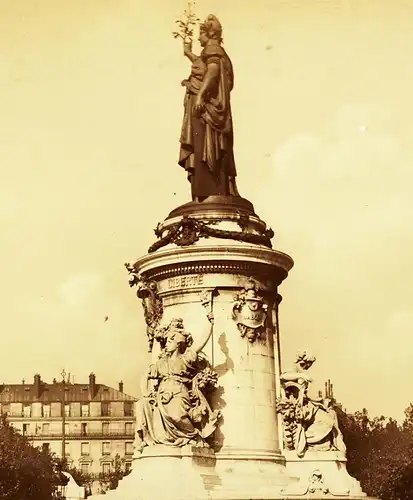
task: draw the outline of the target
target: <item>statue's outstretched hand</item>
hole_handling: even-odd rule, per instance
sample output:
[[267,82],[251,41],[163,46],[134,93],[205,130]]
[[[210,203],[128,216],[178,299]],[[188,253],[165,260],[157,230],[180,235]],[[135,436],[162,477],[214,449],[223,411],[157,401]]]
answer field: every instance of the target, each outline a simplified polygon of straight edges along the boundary
[[184,41],[184,55],[187,55],[192,53],[192,41]]

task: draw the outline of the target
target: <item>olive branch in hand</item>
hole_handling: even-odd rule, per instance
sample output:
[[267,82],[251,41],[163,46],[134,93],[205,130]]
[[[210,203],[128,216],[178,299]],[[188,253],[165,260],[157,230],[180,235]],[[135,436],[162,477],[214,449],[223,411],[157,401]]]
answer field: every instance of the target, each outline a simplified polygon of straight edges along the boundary
[[192,9],[195,5],[195,1],[191,1],[193,2],[188,2],[188,8],[184,12],[182,18],[176,21],[180,30],[172,33],[175,38],[182,38],[185,44],[191,42],[194,34],[194,27],[199,20],[196,16]]

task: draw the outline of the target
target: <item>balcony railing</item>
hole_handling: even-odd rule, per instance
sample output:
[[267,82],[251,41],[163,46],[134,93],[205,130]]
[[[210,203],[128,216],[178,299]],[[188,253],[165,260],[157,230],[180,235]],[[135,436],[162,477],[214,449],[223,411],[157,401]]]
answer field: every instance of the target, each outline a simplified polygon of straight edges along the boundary
[[[117,431],[112,431],[106,432],[91,430],[93,431],[80,432],[82,431],[76,432],[72,431],[66,432],[64,434],[67,439],[75,439],[100,438],[104,439],[109,438],[122,438],[129,439],[133,438],[135,434],[133,430]],[[29,432],[24,432],[23,434],[26,438],[35,440],[37,439],[41,440],[46,439],[56,439],[64,437],[62,431],[40,432],[35,433],[31,431]]]
[[[85,415],[77,414],[79,415],[65,415],[66,420],[83,420],[120,419],[133,419],[135,414],[129,415],[122,414],[120,415],[113,411],[108,414],[104,414],[92,415],[91,414]],[[35,415],[31,414],[26,416],[23,412],[6,412],[6,415],[11,418],[28,419],[47,419],[54,420],[63,418],[62,415]]]

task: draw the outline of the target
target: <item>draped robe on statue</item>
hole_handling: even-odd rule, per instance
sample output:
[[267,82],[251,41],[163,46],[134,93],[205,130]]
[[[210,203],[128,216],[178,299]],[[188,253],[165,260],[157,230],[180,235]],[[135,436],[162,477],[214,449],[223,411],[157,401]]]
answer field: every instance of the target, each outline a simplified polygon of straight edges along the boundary
[[[200,57],[193,62],[190,78],[182,83],[187,87],[184,103],[184,116],[180,141],[181,145],[179,163],[187,172],[191,187],[193,199],[207,197],[211,195],[238,195],[235,182],[236,172],[233,149],[233,128],[230,101],[230,93],[233,87],[234,77],[231,61],[223,48],[217,44],[205,46]],[[205,106],[200,116],[196,117],[194,113],[194,104],[208,66],[213,63],[218,64],[219,72],[217,80],[204,96]]]
[[[189,443],[201,441],[210,435],[216,427],[217,417],[210,407],[207,401],[197,385],[195,377],[197,372],[196,367],[198,355],[193,349],[187,348],[185,352],[175,357],[162,356],[155,364],[150,365],[147,379],[160,383],[152,396],[142,398],[138,401],[137,410],[137,431],[141,433],[146,445],[161,444],[175,446],[183,446]],[[205,417],[201,422],[194,412],[196,407],[202,410]],[[198,403],[194,408],[194,398]]]
[[298,427],[295,446],[299,457],[303,457],[307,446],[316,449],[331,449],[331,445],[337,451],[345,452],[346,446],[345,446],[342,434],[338,426],[337,415],[334,409],[325,407],[321,402],[315,401],[308,399],[305,405],[303,405],[301,410],[302,422]]

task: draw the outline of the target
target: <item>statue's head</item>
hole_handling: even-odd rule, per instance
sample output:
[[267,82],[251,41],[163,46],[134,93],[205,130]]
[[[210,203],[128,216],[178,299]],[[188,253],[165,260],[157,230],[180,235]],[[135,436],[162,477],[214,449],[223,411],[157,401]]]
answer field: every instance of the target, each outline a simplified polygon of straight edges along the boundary
[[297,364],[304,370],[306,370],[310,368],[315,361],[316,359],[315,357],[310,355],[307,351],[304,351],[297,354],[296,363]]
[[192,335],[184,330],[183,321],[181,318],[176,318],[171,321],[167,327],[165,349],[166,353],[171,354],[177,351],[183,353],[186,349],[192,345],[193,341]]
[[199,41],[202,47],[206,45],[209,40],[215,40],[219,43],[222,43],[222,26],[220,22],[216,16],[210,14],[206,19],[200,26],[200,30]]

